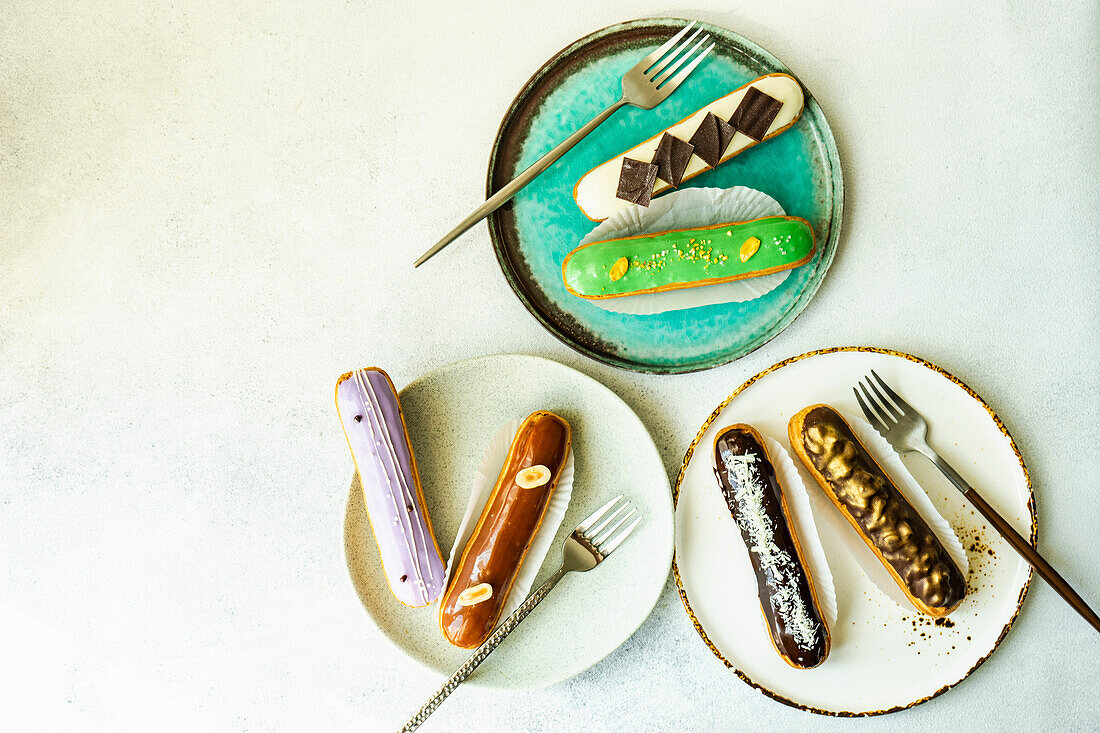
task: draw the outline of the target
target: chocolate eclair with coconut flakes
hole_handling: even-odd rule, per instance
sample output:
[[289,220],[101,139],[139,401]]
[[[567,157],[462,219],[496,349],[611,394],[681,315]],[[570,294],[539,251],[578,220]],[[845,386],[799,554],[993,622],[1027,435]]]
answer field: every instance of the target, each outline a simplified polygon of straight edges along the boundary
[[830,648],[830,634],[819,605],[812,577],[808,571],[785,495],[760,434],[749,425],[737,424],[720,431],[714,441],[714,471],[724,498],[745,543],[757,582],[761,610],[773,645],[782,659],[795,668],[806,669],[818,666],[827,658]]

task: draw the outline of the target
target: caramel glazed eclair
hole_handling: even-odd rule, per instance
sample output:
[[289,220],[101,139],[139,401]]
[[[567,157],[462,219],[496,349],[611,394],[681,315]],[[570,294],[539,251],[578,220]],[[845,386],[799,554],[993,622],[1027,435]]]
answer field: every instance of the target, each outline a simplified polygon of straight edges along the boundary
[[714,440],[714,471],[727,504],[745,542],[757,582],[760,605],[772,643],[782,659],[795,668],[808,669],[820,665],[829,654],[830,634],[819,608],[812,578],[807,571],[787,502],[760,434],[749,425],[738,424],[721,430]]
[[572,430],[565,420],[548,411],[538,411],[527,417],[519,427],[496,483],[442,598],[440,609],[440,626],[447,641],[459,647],[472,648],[479,646],[487,639],[498,621],[527,552],[540,526],[552,493],[556,487],[570,450]]
[[792,417],[788,425],[790,443],[810,474],[883,564],[908,598],[921,611],[934,617],[945,616],[958,606],[965,594],[966,580],[936,535],[858,439],[842,416],[832,407],[820,404],[807,407]]

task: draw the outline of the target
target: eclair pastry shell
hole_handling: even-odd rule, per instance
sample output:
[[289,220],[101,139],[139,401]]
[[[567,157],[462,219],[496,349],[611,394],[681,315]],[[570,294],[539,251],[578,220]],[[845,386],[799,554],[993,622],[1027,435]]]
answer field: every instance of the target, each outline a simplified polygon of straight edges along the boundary
[[[454,570],[440,603],[439,624],[444,637],[453,645],[465,648],[476,648],[490,635],[498,622],[519,570],[542,523],[550,497],[557,485],[571,448],[571,430],[567,421],[551,412],[542,410],[531,414],[520,425],[492,491]],[[539,446],[529,447],[528,442],[543,421],[551,421],[561,429],[560,444],[552,447],[557,465],[547,465],[552,477],[542,488],[522,489],[513,480],[518,470],[541,463],[533,457],[539,454]],[[457,603],[458,595],[469,586],[492,581],[494,595],[488,600],[463,610]],[[498,530],[497,525],[523,510],[526,502],[540,502],[541,506],[525,525]],[[497,567],[495,561],[507,561],[507,567]],[[498,546],[504,547],[502,556],[494,553]],[[513,551],[520,540],[523,546],[519,552]],[[483,567],[476,568],[477,561],[483,558]]]
[[[829,405],[816,404],[805,408],[793,416],[788,423],[788,438],[793,449],[805,468],[829,499],[878,559],[910,602],[920,611],[932,617],[946,616],[960,604],[965,596],[966,580],[944,547],[914,507],[907,501],[894,482],[871,453],[855,434],[842,415]],[[957,588],[957,599],[942,606],[931,605],[913,593],[910,586],[891,562],[885,556],[874,540],[870,537],[837,494],[837,486],[818,469],[805,445],[806,418],[811,413],[822,408],[833,414],[829,417],[846,430],[863,458],[884,477],[896,496],[920,522],[918,529],[930,535],[934,544],[938,549],[938,561],[945,564],[944,572],[955,574],[954,584]],[[950,585],[951,578],[944,581]]]
[[774,479],[780,490],[779,495],[781,511],[796,553],[796,558],[806,579],[814,609],[823,630],[824,650],[820,659],[815,666],[805,667],[795,663],[784,651],[776,638],[762,603],[760,608],[770,640],[781,659],[794,669],[810,669],[819,666],[827,659],[831,649],[831,634],[819,601],[815,582],[798,536],[797,525],[792,516],[786,492],[778,473],[774,469],[773,459],[761,434],[749,424],[739,423],[724,428],[718,432],[712,444],[712,460],[716,462],[717,448],[720,440],[729,433],[739,431],[750,435],[758,445],[765,459],[773,468]]
[[[593,210],[598,202],[587,201],[585,184],[597,186],[600,193],[608,196],[598,196],[609,201],[614,197],[612,177],[617,178],[622,158],[628,157],[650,162],[662,135],[669,133],[686,140],[692,136],[708,111],[713,111],[724,120],[736,109],[735,98],[738,103],[750,86],[785,97],[794,96],[789,102],[784,98],[784,105],[774,129],[769,128],[761,143],[787,130],[799,120],[805,108],[805,95],[799,82],[788,74],[772,73],[754,79],[716,99],[627,150],[590,169],[575,184],[572,192],[574,200],[584,215],[592,221],[601,221],[630,203],[621,200],[613,202],[609,208]],[[745,135],[736,135],[719,161],[718,166],[759,143]],[[709,170],[692,160],[680,183]],[[654,198],[674,187],[659,179],[652,190]],[[612,168],[606,181],[597,179],[605,177],[599,171],[606,167]],[[793,112],[787,112],[788,103],[792,108]]]
[[[364,499],[366,504],[366,492],[370,489],[365,484],[365,479],[340,405],[340,388],[343,383],[350,379],[358,372],[375,373],[382,377],[396,405],[396,410],[400,425],[401,436],[407,448],[413,486],[416,511],[426,527],[427,535],[431,541],[431,546],[425,550],[430,553],[434,550],[435,558],[426,558],[426,562],[438,564],[440,571],[444,569],[442,557],[426,505],[414,451],[409,438],[403,410],[397,395],[397,390],[387,372],[378,367],[373,366],[344,373],[337,380],[335,390],[335,400],[341,423],[364,495]],[[368,507],[367,515],[372,537],[377,547],[387,584],[395,598],[404,605],[413,608],[423,607],[435,601],[439,595],[432,597],[430,593],[424,603],[411,604],[404,601],[393,581],[397,574],[393,568],[387,567],[373,514]]]
[[[564,286],[571,295],[588,300],[601,300],[671,291],[739,281],[768,275],[797,268],[809,262],[816,255],[816,234],[809,222],[800,217],[781,215],[746,221],[726,222],[698,227],[685,227],[596,241],[578,246],[568,253],[562,262],[562,278]],[[809,234],[810,249],[800,258],[772,266],[718,277],[705,277],[688,281],[677,281],[656,286],[612,294],[580,293],[571,284],[569,274],[570,261],[579,253],[591,248],[635,240],[644,240],[681,232],[710,231],[720,233],[724,230],[743,227],[765,219],[794,222],[804,225]],[[735,243],[739,248],[742,236]]]

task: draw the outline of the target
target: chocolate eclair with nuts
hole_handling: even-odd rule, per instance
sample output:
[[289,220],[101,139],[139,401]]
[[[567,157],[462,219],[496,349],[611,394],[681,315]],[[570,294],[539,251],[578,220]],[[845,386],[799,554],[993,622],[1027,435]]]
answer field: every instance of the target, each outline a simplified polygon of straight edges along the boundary
[[790,443],[810,474],[882,563],[907,597],[921,611],[934,617],[945,616],[958,606],[965,594],[966,579],[933,531],[855,435],[846,420],[832,407],[818,404],[808,407],[793,416],[788,425]]
[[782,659],[795,668],[806,669],[820,665],[829,654],[830,635],[819,606],[812,577],[808,571],[786,497],[760,434],[749,425],[737,424],[721,430],[714,441],[714,471],[724,498],[745,542],[756,578],[761,609],[773,645]]
[[538,411],[527,417],[521,424],[513,440],[499,476],[457,564],[441,601],[440,625],[444,635],[451,644],[466,648],[478,647],[487,639],[498,621],[529,548],[541,524],[552,494],[556,487],[571,447],[571,428],[565,420],[549,411]]

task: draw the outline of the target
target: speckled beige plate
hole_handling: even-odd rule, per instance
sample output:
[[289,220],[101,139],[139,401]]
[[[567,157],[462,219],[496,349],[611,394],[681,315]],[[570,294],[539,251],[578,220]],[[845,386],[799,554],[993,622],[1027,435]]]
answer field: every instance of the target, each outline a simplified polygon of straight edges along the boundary
[[[870,715],[891,712],[923,702],[957,684],[987,659],[1010,629],[1029,586],[1030,568],[931,465],[919,456],[902,460],[961,539],[970,565],[967,596],[956,610],[938,622],[912,609],[902,608],[872,584],[835,533],[853,531],[846,523],[818,514],[818,527],[837,591],[838,621],[831,630],[832,646],[828,659],[819,668],[798,671],[783,662],[772,647],[763,624],[755,584],[744,545],[715,484],[710,453],[716,431],[736,422],[749,423],[790,450],[786,429],[788,418],[807,405],[824,402],[850,414],[861,415],[850,387],[872,368],[930,420],[930,442],[1021,532],[1035,540],[1034,504],[1025,466],[1007,430],[985,402],[960,381],[935,366],[910,355],[879,349],[853,347],[812,352],[776,364],[739,387],[704,423],[687,453],[676,484],[676,578],[683,602],[703,641],[736,675],[770,697],[793,706],[828,715]],[[808,475],[803,476],[809,491],[821,491]]]
[[[668,476],[645,426],[619,397],[596,381],[566,366],[534,356],[498,355],[464,361],[435,370],[400,390],[400,398],[422,480],[426,502],[440,547],[450,548],[463,516],[474,474],[491,438],[503,423],[546,408],[565,418],[572,425],[575,474],[572,501],[535,583],[540,583],[559,566],[563,539],[586,515],[615,495],[623,492],[646,518],[628,540],[604,564],[584,575],[568,575],[466,683],[494,688],[533,689],[561,682],[592,666],[623,643],[641,624],[653,608],[667,579],[673,552],[673,512]],[[438,604],[419,609],[404,607],[388,591],[366,515],[358,479],[352,481],[345,516],[345,550],[350,576],[368,614],[380,631],[406,654],[441,676],[449,676],[471,653],[447,644],[438,626]]]

